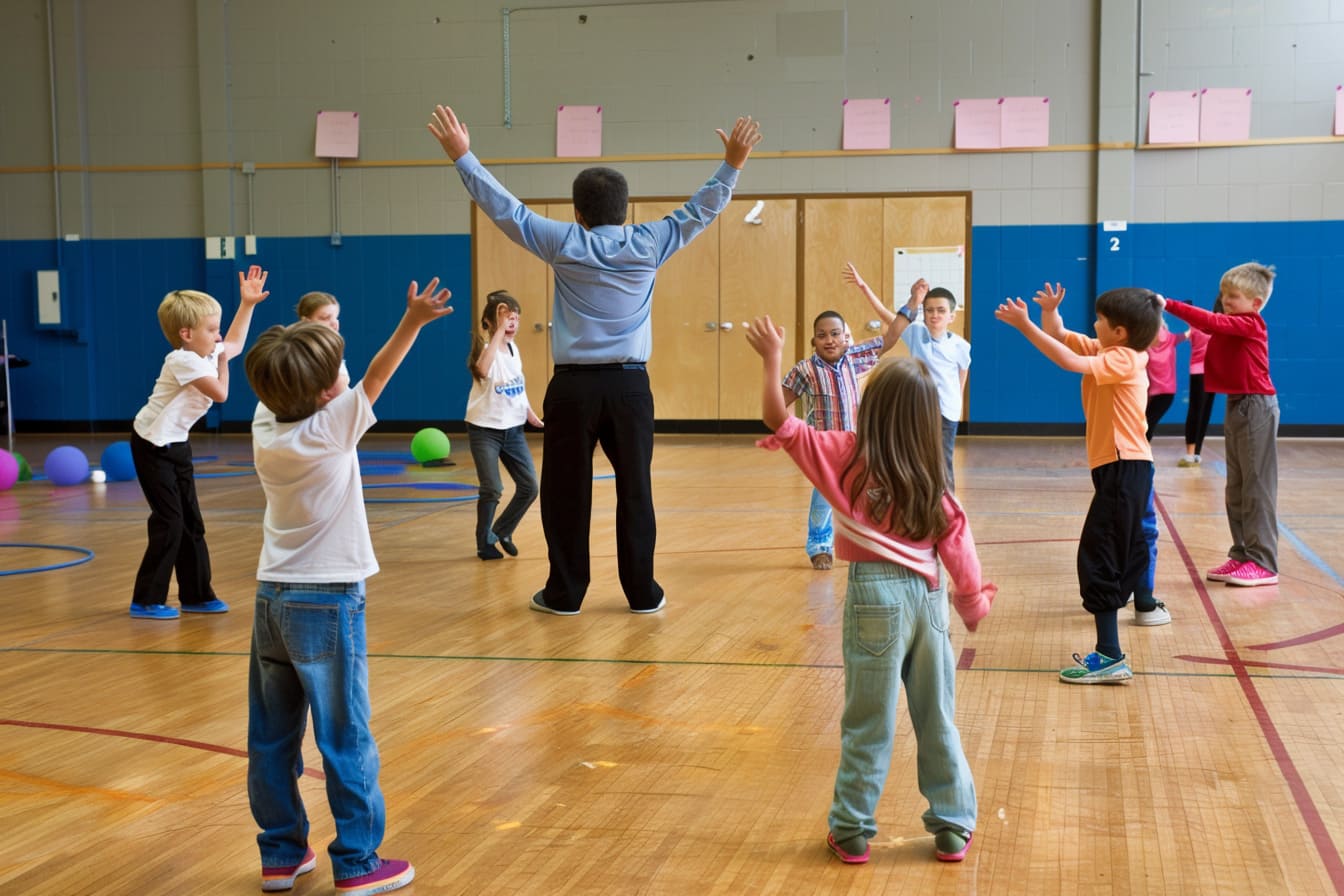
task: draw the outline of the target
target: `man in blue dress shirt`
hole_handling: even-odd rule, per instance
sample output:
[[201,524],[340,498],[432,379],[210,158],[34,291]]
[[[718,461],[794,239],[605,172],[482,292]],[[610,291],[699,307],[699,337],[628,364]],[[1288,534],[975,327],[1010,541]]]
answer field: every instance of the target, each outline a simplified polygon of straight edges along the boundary
[[730,134],[716,130],[724,146],[724,162],[706,184],[679,209],[658,222],[627,226],[628,187],[622,174],[607,168],[588,168],[572,183],[576,224],[561,223],[533,213],[498,182],[470,151],[469,131],[449,107],[439,105],[428,127],[453,162],[469,194],[506,236],[548,264],[554,272],[552,351],[555,369],[543,401],[544,450],[540,489],[542,521],[551,569],[545,587],[531,598],[530,609],[557,615],[577,615],[591,579],[589,550],[593,452],[599,443],[614,468],[617,497],[616,526],[619,578],[632,613],[656,613],[665,607],[664,591],[654,578],[653,558],[657,534],[651,482],[654,419],[653,399],[645,366],[651,351],[651,310],[656,270],[710,224],[729,202],[739,173],[762,134],[752,118],[738,118]]

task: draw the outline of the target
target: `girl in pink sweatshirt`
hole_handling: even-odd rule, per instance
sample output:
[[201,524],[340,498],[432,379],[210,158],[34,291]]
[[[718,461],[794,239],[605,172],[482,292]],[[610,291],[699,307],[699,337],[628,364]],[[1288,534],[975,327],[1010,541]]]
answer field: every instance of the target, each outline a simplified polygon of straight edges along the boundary
[[[775,433],[758,443],[762,448],[784,450],[833,507],[836,523],[836,557],[850,561],[842,643],[846,687],[840,762],[829,820],[828,847],[843,863],[866,863],[877,828],[874,813],[889,770],[900,686],[904,683],[918,745],[918,784],[930,807],[922,816],[940,861],[960,861],[965,857],[977,819],[974,785],[955,722],[955,663],[948,632],[950,603],[971,632],[988,612],[998,587],[983,580],[971,532],[962,507],[946,490],[937,389],[925,364],[914,358],[883,360],[868,378],[854,431],[816,431],[788,413],[779,387],[784,331],[765,316],[750,323],[746,339],[763,359],[763,421]],[[952,583],[945,586],[939,562]]]

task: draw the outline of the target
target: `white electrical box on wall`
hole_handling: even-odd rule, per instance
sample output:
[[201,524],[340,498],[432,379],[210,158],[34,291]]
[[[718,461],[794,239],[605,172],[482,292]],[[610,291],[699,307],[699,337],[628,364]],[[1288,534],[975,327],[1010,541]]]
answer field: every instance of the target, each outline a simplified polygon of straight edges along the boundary
[[234,259],[236,254],[235,237],[231,236],[222,236],[218,237],[205,237],[205,256],[207,260]]
[[37,326],[59,327],[62,323],[59,274],[58,270],[38,270],[36,274],[37,312]]

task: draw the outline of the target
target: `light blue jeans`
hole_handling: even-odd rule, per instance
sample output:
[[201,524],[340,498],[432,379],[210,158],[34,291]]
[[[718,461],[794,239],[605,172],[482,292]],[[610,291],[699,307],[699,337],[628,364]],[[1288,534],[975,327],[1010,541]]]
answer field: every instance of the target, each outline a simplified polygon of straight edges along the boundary
[[821,552],[833,554],[833,539],[832,508],[818,490],[813,488],[809,510],[806,551],[809,558]]
[[870,839],[878,832],[874,814],[889,771],[901,683],[905,683],[912,726],[916,737],[918,786],[930,806],[923,816],[924,827],[931,833],[950,828],[967,834],[976,828],[977,808],[974,786],[955,722],[955,663],[948,632],[949,604],[945,586],[931,592],[924,578],[896,564],[881,562],[851,562],[844,615],[843,648],[845,675],[845,706],[841,722],[841,756],[828,824],[838,842],[860,834]]
[[253,815],[261,830],[258,840],[263,867],[299,865],[308,846],[309,823],[297,783],[303,771],[301,748],[309,708],[313,719],[314,739],[323,759],[327,795],[337,834],[328,849],[336,881],[362,875],[379,867],[378,847],[384,836],[385,806],[378,784],[379,756],[370,727],[364,583],[332,584],[258,582],[249,678],[248,793]]

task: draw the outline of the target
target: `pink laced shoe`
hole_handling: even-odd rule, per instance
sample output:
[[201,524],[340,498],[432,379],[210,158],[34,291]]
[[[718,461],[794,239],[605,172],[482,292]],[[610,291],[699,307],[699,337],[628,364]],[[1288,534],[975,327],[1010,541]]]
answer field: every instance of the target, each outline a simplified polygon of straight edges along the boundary
[[1246,561],[1229,574],[1224,580],[1228,585],[1248,587],[1253,586],[1260,586],[1278,584],[1279,578],[1277,574],[1262,567],[1253,561]]
[[1226,562],[1209,570],[1206,574],[1206,578],[1211,581],[1227,582],[1229,578],[1245,561],[1229,558]]

